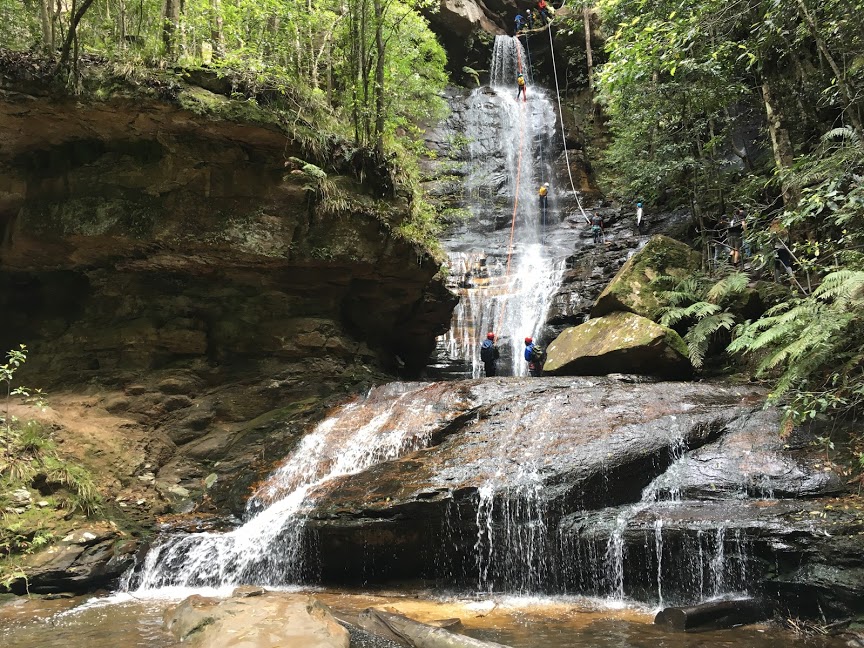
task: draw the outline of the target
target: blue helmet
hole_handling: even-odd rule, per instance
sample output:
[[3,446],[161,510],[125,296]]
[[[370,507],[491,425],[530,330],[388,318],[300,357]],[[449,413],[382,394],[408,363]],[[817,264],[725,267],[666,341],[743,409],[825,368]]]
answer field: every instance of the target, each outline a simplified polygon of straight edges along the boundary
[[642,207],[642,203],[640,202],[638,202],[637,205],[637,207]]

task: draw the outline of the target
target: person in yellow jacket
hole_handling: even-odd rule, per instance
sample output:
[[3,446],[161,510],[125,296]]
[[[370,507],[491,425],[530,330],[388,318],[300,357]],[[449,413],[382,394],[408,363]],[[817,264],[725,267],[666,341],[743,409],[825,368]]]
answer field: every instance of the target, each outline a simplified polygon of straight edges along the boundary
[[541,185],[538,191],[539,201],[539,205],[541,212],[544,224],[545,224],[548,199],[549,183],[547,182]]
[[517,102],[521,93],[523,97],[523,101],[527,101],[526,86],[526,82],[523,74],[519,73],[516,80],[517,82]]

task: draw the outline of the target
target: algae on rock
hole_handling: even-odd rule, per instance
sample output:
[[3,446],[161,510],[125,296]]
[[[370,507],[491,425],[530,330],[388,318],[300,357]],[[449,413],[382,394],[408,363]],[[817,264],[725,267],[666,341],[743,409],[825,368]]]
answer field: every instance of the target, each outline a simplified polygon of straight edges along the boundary
[[598,298],[591,312],[592,317],[598,317],[617,311],[627,311],[651,319],[656,319],[660,305],[650,283],[659,276],[666,275],[678,278],[682,278],[699,269],[701,263],[699,254],[683,243],[662,235],[654,237],[625,263]]
[[625,312],[616,312],[593,320],[579,326],[566,329],[548,348],[548,357],[543,370],[552,375],[603,375],[611,373],[630,373],[652,375],[670,378],[686,378],[691,371],[686,344],[675,331],[661,326],[641,316]]

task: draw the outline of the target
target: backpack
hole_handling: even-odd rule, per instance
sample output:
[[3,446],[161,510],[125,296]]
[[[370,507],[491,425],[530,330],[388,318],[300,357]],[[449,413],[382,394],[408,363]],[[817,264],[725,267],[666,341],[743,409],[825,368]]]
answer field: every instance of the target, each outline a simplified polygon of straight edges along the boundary
[[517,78],[517,82],[520,87],[524,86],[525,84],[524,76],[520,75]]
[[524,354],[524,358],[527,362],[532,363],[541,361],[542,357],[542,351],[537,347],[533,343],[525,348]]
[[494,343],[490,340],[486,340],[481,344],[480,355],[481,360],[485,363],[490,362],[495,360],[495,354]]

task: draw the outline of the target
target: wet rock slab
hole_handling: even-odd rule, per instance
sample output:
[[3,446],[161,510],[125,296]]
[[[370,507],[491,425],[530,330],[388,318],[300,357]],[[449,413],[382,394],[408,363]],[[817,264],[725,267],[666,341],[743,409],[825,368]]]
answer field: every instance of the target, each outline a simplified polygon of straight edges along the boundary
[[[697,448],[742,425],[751,414],[760,392],[705,383],[628,383],[624,379],[546,378],[542,379],[501,379],[433,384],[424,389],[428,409],[414,407],[415,426],[427,425],[435,403],[449,398],[458,389],[464,414],[432,435],[436,440],[433,446],[372,467],[360,473],[329,481],[311,495],[315,505],[306,524],[318,543],[323,577],[352,578],[365,571],[383,579],[396,574],[417,574],[432,569],[425,557],[439,554],[442,528],[448,526],[447,538],[456,545],[473,545],[477,540],[477,509],[481,499],[499,514],[506,514],[506,503],[528,498],[549,525],[563,512],[638,501],[642,489],[687,448]],[[469,546],[462,546],[466,555],[474,555]]]
[[242,646],[248,648],[349,648],[349,633],[332,615],[328,608],[310,596],[269,592],[251,596],[243,592],[237,592],[229,599],[216,599],[193,595],[165,614],[164,625],[180,642],[194,648],[224,648]]

